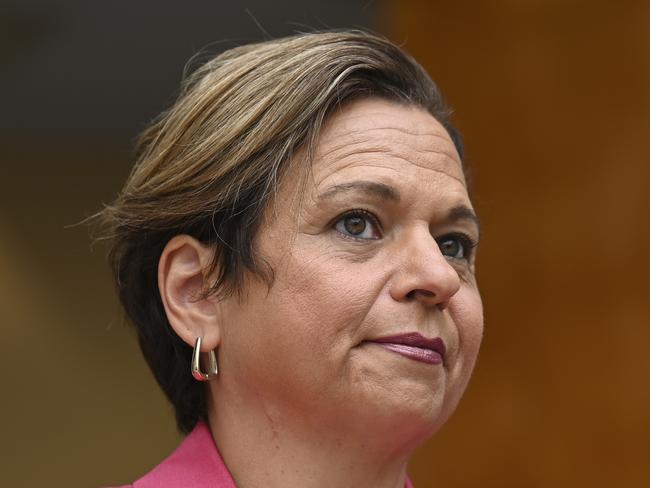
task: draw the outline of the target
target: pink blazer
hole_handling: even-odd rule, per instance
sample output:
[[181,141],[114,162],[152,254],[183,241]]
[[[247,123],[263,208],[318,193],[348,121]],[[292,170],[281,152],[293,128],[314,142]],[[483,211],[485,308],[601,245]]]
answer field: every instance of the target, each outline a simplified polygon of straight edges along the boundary
[[[187,436],[173,453],[147,474],[132,484],[116,488],[237,488],[214,442],[210,431],[205,423],[199,422],[192,432]],[[412,484],[408,478],[404,488],[413,488]]]

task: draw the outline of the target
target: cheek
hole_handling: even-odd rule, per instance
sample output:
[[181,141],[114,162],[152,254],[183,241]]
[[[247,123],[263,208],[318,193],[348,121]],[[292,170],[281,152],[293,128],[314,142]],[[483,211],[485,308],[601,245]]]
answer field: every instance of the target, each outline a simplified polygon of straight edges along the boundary
[[274,279],[270,289],[261,282],[249,285],[246,303],[240,304],[229,315],[237,318],[236,330],[238,342],[263,363],[273,362],[275,369],[286,362],[293,369],[297,362],[311,369],[323,367],[331,371],[358,339],[358,330],[373,302],[373,293],[368,285],[369,281],[355,264],[343,262],[337,255],[321,251],[308,254],[302,247],[285,254],[283,259],[269,260],[274,270]]
[[362,274],[324,254],[308,260],[304,255],[293,255],[274,267],[274,281],[270,290],[262,283],[249,288],[248,300],[233,310],[237,323],[233,323],[235,336],[231,342],[233,367],[237,372],[239,385],[255,392],[258,398],[274,398],[279,402],[290,400],[296,406],[307,407],[314,398],[320,398],[340,386],[340,379],[345,376],[345,360],[350,350],[359,340],[359,329],[372,302],[371,295],[363,286],[366,281]]
[[353,342],[357,331],[373,303],[374,295],[367,278],[357,265],[345,262],[335,256],[324,254],[311,259],[300,258],[292,259],[282,274],[282,283],[278,282],[277,295],[284,309],[284,313],[299,317],[307,336],[306,340],[313,342],[315,347],[327,350],[341,346],[341,352]]

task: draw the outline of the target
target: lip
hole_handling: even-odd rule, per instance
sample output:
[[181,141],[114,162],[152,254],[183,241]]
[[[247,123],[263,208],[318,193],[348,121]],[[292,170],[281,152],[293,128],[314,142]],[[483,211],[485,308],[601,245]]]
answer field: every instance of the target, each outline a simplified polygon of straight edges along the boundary
[[382,337],[366,341],[368,343],[375,343],[391,351],[402,355],[411,359],[429,364],[442,364],[446,353],[446,347],[443,340],[439,337],[433,338],[427,338],[416,332]]

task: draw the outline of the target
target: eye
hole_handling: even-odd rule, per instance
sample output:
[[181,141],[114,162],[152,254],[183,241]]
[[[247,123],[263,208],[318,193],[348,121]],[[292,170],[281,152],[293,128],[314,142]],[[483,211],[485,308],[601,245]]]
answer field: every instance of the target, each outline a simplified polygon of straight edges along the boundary
[[353,210],[338,218],[334,224],[334,228],[345,237],[362,240],[375,240],[381,238],[379,224],[377,218],[369,212],[362,210]]
[[473,249],[477,244],[473,239],[466,235],[458,233],[460,234],[450,234],[438,239],[437,241],[442,254],[447,257],[454,259],[469,259]]

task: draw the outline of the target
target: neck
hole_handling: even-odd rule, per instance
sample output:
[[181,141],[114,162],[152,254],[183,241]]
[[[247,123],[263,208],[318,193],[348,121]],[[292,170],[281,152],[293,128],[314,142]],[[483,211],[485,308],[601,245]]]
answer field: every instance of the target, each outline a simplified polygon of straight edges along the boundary
[[279,409],[260,401],[235,402],[223,395],[214,394],[216,401],[210,405],[210,427],[221,454],[238,487],[244,488],[300,486],[305,488],[336,487],[377,488],[404,488],[406,479],[406,466],[411,452],[399,439],[373,429],[338,428],[334,426],[323,427],[323,423],[296,412],[288,415],[281,414]]

